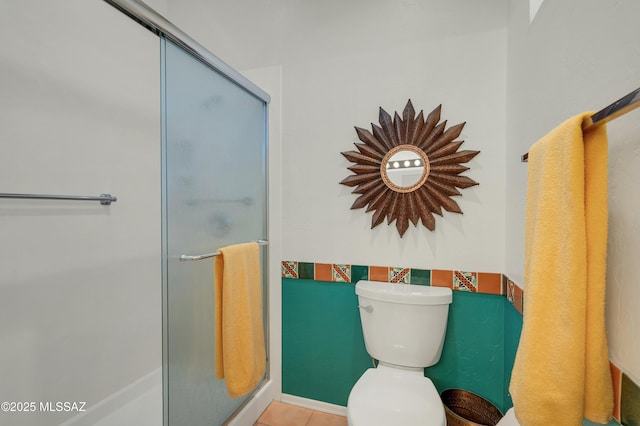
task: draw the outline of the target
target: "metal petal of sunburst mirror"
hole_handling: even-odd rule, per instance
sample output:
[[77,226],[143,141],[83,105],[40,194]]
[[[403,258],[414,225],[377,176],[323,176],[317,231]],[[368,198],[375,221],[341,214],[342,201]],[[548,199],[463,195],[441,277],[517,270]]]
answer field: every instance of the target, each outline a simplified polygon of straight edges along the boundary
[[372,133],[363,128],[355,127],[358,137],[362,143],[355,143],[357,151],[341,152],[353,165],[347,168],[353,173],[339,183],[355,188],[351,193],[360,194],[350,209],[366,208],[366,212],[374,210],[371,228],[381,224],[386,216],[388,225],[394,221],[401,238],[409,227],[409,220],[416,227],[419,219],[425,227],[433,231],[435,227],[434,213],[442,216],[442,210],[463,214],[460,207],[451,197],[462,195],[457,189],[478,185],[473,179],[459,175],[470,168],[460,165],[469,161],[481,151],[458,150],[464,141],[455,141],[466,123],[462,123],[446,129],[447,120],[440,122],[441,104],[424,119],[422,110],[416,117],[414,107],[409,99],[401,117],[396,112],[393,118],[381,107],[379,113],[379,126],[372,123]]

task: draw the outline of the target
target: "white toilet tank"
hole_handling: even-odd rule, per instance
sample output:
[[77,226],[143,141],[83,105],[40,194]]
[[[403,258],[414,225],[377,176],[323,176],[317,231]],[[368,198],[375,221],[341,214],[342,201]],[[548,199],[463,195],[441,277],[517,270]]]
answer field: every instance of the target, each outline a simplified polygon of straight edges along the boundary
[[363,332],[367,352],[374,358],[384,363],[407,367],[426,367],[436,364],[440,358],[445,336],[449,305],[452,301],[452,292],[450,288],[365,281],[359,281],[356,285]]

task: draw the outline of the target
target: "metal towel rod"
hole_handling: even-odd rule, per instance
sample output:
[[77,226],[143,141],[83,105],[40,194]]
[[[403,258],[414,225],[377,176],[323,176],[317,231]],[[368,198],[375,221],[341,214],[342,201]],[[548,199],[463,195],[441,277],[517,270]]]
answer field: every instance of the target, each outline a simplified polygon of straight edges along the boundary
[[[196,261],[208,258],[211,258],[219,255],[220,253],[219,251],[215,251],[217,252],[191,256],[187,255],[181,255],[179,259],[181,262],[188,261]],[[266,246],[269,242],[266,240],[257,240],[258,245],[262,246]]]
[[91,201],[99,201],[101,205],[111,205],[112,202],[116,202],[117,198],[109,194],[101,194],[98,196],[77,196],[55,195],[27,194],[13,193],[0,193],[0,198],[23,199],[36,199],[59,200]]
[[[631,111],[636,108],[640,107],[640,87],[634,91],[630,93],[613,103],[592,115],[583,125],[583,133],[599,126],[615,119]],[[528,152],[521,156],[521,162],[528,162]]]

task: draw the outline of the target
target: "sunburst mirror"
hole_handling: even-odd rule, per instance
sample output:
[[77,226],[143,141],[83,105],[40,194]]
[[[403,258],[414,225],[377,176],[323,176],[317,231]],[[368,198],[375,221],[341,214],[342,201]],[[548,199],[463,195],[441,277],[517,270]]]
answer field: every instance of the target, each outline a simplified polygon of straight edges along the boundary
[[383,109],[379,109],[379,126],[372,123],[372,132],[362,128],[354,127],[361,143],[355,143],[357,151],[342,152],[343,157],[355,164],[347,168],[354,173],[343,180],[341,184],[356,188],[351,192],[359,195],[350,209],[359,209],[366,206],[366,212],[374,210],[371,228],[381,224],[386,216],[388,225],[395,220],[397,229],[401,237],[406,233],[410,221],[416,227],[419,219],[430,231],[435,229],[435,214],[443,216],[442,210],[462,214],[460,207],[451,197],[462,195],[457,189],[478,185],[475,181],[461,174],[470,168],[462,165],[476,156],[480,151],[458,150],[464,141],[455,141],[466,123],[461,123],[446,129],[447,120],[440,122],[441,104],[424,119],[423,110],[416,116],[413,105],[409,99],[401,117],[396,111],[393,118]]

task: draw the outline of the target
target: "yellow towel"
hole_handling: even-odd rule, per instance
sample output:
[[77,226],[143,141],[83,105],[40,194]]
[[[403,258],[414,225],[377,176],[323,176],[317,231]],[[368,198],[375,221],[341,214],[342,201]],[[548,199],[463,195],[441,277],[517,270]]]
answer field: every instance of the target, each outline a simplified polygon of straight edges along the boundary
[[266,367],[266,360],[263,321],[261,277],[260,269],[259,248],[257,243],[244,243],[219,249],[220,255],[216,256],[214,264],[215,295],[216,365],[216,374],[219,379],[225,378],[228,393],[233,399],[242,396],[254,389],[264,376]]
[[529,152],[525,250],[525,289],[523,327],[510,384],[516,415],[522,426],[582,425],[583,416],[596,423],[608,423],[613,409],[612,384],[608,359],[604,311],[607,230],[607,140],[605,126],[592,130],[583,135],[581,124],[592,113],[584,113],[568,120],[532,146]]

